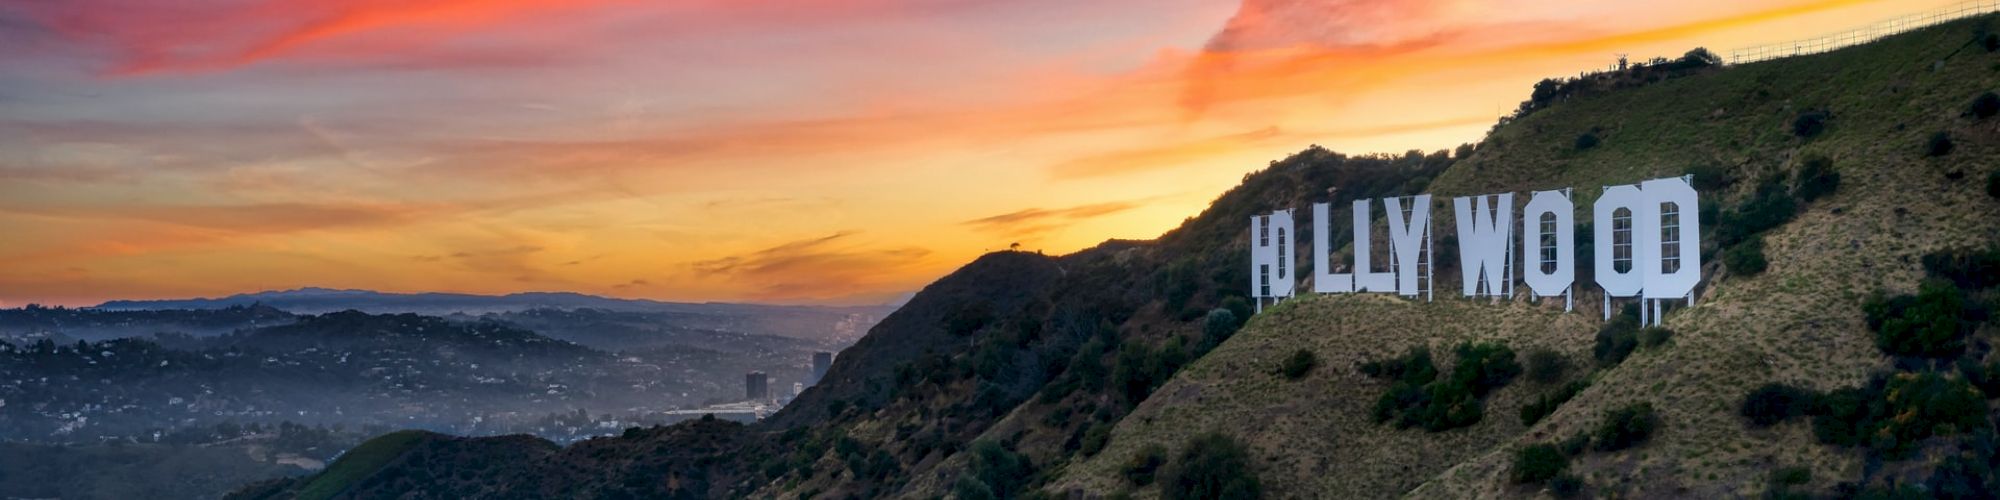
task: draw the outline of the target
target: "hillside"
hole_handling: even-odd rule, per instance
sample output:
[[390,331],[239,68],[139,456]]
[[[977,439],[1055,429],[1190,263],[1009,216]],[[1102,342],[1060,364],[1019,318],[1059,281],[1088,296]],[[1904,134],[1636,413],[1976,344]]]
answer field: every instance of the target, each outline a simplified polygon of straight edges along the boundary
[[[1344,156],[1315,146],[1253,174],[1182,226],[1153,241],[1115,241],[1060,258],[1007,252],[986,256],[919,294],[841,356],[829,378],[780,414],[754,426],[697,421],[588,441],[543,458],[463,454],[462,443],[428,442],[344,490],[352,498],[403,492],[406,498],[510,497],[532,492],[587,497],[754,498],[1019,498],[1040,495],[1161,497],[1126,467],[1139,452],[1154,447],[1173,470],[1193,435],[1214,431],[1245,445],[1243,479],[1255,479],[1265,497],[1528,496],[1541,488],[1511,481],[1514,453],[1528,444],[1562,440],[1600,425],[1607,411],[1650,402],[1659,422],[1651,439],[1574,455],[1568,471],[1600,496],[1739,496],[1764,492],[1774,470],[1804,465],[1810,491],[1829,494],[1842,481],[1879,486],[1886,476],[1867,452],[1816,443],[1813,429],[1798,419],[1759,429],[1736,414],[1745,394],[1767,382],[1787,382],[1822,392],[1855,386],[1896,365],[1878,349],[1860,305],[1876,292],[1914,293],[1929,254],[2000,243],[2000,204],[1981,188],[2000,146],[2000,120],[1961,115],[1975,96],[1994,89],[2000,56],[1976,45],[1991,17],[1946,25],[1835,53],[1734,67],[1700,68],[1552,98],[1499,126],[1478,147],[1396,156]],[[1698,304],[1667,315],[1671,338],[1656,335],[1622,361],[1599,361],[1597,295],[1582,294],[1575,313],[1520,297],[1494,304],[1454,299],[1443,286],[1435,303],[1375,295],[1300,297],[1248,319],[1245,230],[1248,217],[1275,209],[1428,192],[1442,197],[1575,186],[1577,200],[1595,199],[1598,187],[1691,172],[1706,187],[1702,218],[1734,238],[1732,260],[1754,239],[1769,262],[1760,274],[1722,266],[1724,247],[1710,245]],[[1375,423],[1374,405],[1390,384],[1362,374],[1359,368],[1427,345],[1443,368],[1462,360],[1456,345],[1470,339],[1507,347],[1505,357],[1548,348],[1573,368],[1546,381],[1502,380],[1480,399],[1484,416],[1438,432]],[[1828,157],[1839,188],[1774,221],[1757,219],[1764,202],[1825,171]],[[1590,385],[1532,426],[1514,417],[1522,406],[1578,379]],[[296,492],[309,479],[264,486],[244,496],[270,499]],[[1292,381],[1281,368],[1301,348],[1317,355]],[[1947,131],[1955,147],[1937,156],[1929,137]],[[1455,243],[1441,239],[1438,260],[1456,261]],[[1455,265],[1439,268],[1439,285],[1455,282]],[[1439,216],[1432,228],[1445,236],[1453,221]],[[1889,472],[1920,478],[1926,472],[1900,466]]]
[[[1667,316],[1673,340],[1596,374],[1590,386],[1537,425],[1522,426],[1515,410],[1556,385],[1516,383],[1489,397],[1485,418],[1473,427],[1434,434],[1373,424],[1366,416],[1384,386],[1355,368],[1420,345],[1441,353],[1462,340],[1500,341],[1521,351],[1540,346],[1556,349],[1575,365],[1589,366],[1599,297],[1585,292],[1575,314],[1518,299],[1496,307],[1450,298],[1427,304],[1376,296],[1307,296],[1257,318],[1229,342],[1185,371],[1118,424],[1105,454],[1068,469],[1057,487],[1110,493],[1130,487],[1117,473],[1122,461],[1146,443],[1178,443],[1203,430],[1236,429],[1248,418],[1265,423],[1257,433],[1239,433],[1253,448],[1269,493],[1282,498],[1334,490],[1365,497],[1508,496],[1534,492],[1508,480],[1515,449],[1588,431],[1611,408],[1643,401],[1660,410],[1660,429],[1649,444],[1620,452],[1588,454],[1570,466],[1590,491],[1606,495],[1725,497],[1765,492],[1774,469],[1803,466],[1812,473],[1811,491],[1831,494],[1836,483],[1861,480],[1871,461],[1864,452],[1819,444],[1802,422],[1752,429],[1736,411],[1745,394],[1764,383],[1781,382],[1821,391],[1856,385],[1892,366],[1863,320],[1862,303],[1872,292],[1914,293],[1924,274],[1921,257],[1937,251],[2000,244],[2000,204],[1981,189],[2000,152],[2000,123],[1963,116],[1969,102],[2000,80],[2000,57],[1971,44],[1994,20],[1990,17],[1946,25],[1839,52],[1741,66],[1598,96],[1573,99],[1498,127],[1471,157],[1438,177],[1430,191],[1445,196],[1577,186],[1577,200],[1594,200],[1599,186],[1697,171],[1737,181],[1709,199],[1726,207],[1751,196],[1755,178],[1796,172],[1807,157],[1829,157],[1841,177],[1839,192],[1808,205],[1795,219],[1763,236],[1770,269],[1756,276],[1734,276],[1711,254],[1697,305]],[[1259,371],[1301,348],[1317,352],[1323,364],[1298,382]],[[1806,140],[1795,135],[1795,119],[1805,110],[1827,110],[1832,117],[1823,134]],[[1937,131],[1950,133],[1956,148],[1944,157],[1928,157],[1925,141]],[[1581,152],[1573,145],[1586,132],[1603,138],[1600,146]]]

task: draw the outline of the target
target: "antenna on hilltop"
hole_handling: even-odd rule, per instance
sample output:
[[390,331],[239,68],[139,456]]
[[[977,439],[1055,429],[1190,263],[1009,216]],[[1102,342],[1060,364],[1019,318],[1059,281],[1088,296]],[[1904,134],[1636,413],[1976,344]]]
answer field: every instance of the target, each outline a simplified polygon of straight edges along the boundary
[[1618,53],[1614,54],[1618,57],[1617,64],[1617,71],[1625,71],[1628,67],[1628,53]]

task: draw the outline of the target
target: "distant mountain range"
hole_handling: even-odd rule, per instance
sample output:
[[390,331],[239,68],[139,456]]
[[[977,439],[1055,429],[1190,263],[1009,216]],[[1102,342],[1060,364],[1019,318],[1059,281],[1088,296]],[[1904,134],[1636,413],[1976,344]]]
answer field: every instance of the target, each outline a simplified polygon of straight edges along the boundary
[[239,306],[262,305],[302,314],[314,314],[347,310],[358,310],[372,313],[469,314],[522,311],[534,309],[601,309],[614,311],[701,314],[748,314],[789,311],[846,312],[882,315],[894,308],[886,305],[841,307],[769,305],[724,303],[687,303],[605,297],[569,292],[531,292],[502,295],[486,295],[451,293],[393,293],[362,290],[307,287],[299,289],[238,294],[225,297],[157,300],[115,300],[96,305],[94,309],[119,311],[180,309],[185,310],[220,309]]

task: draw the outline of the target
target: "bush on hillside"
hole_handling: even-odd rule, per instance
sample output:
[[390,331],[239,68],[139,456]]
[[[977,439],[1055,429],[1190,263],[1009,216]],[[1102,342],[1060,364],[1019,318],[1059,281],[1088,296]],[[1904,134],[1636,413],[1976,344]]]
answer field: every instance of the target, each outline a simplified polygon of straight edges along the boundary
[[1817,396],[1810,391],[1779,383],[1769,383],[1758,388],[1748,394],[1739,409],[1739,414],[1748,419],[1754,426],[1763,427],[1771,426],[1791,418],[1807,415]]
[[1841,179],[1839,173],[1834,170],[1832,161],[1826,157],[1816,155],[1807,158],[1802,165],[1794,181],[1794,192],[1797,197],[1806,202],[1811,202],[1826,195],[1834,193],[1838,188]]
[[1371,414],[1377,423],[1392,423],[1398,428],[1420,427],[1433,432],[1468,426],[1483,418],[1483,398],[1492,390],[1505,385],[1522,372],[1514,352],[1503,345],[1463,343],[1454,350],[1457,360],[1448,376],[1441,377],[1431,365],[1428,351],[1418,347],[1402,358],[1364,364],[1362,371],[1378,378],[1391,378],[1395,380],[1390,387],[1377,401]]
[[1713,163],[1700,163],[1688,168],[1685,173],[1693,177],[1691,185],[1701,192],[1713,192],[1722,190],[1733,184],[1736,180],[1734,176],[1726,167]]
[[1926,149],[1926,155],[1930,157],[1940,157],[1948,155],[1955,149],[1955,145],[1949,133],[1945,131],[1938,131],[1933,134],[1927,142]]
[[1569,460],[1553,444],[1537,443],[1516,450],[1513,462],[1511,476],[1516,483],[1527,484],[1545,483],[1563,473],[1569,465]]
[[1814,429],[1816,437],[1823,443],[1844,446],[1859,446],[1891,458],[1906,457],[1923,440],[1931,437],[1992,430],[1982,393],[1964,378],[1932,371],[1918,373],[1905,372],[1886,377],[1878,376],[1862,387],[1842,389],[1827,394],[1815,408]]
[[1575,138],[1574,146],[1577,151],[1587,151],[1596,147],[1601,144],[1601,139],[1593,132],[1586,132]]
[[1615,451],[1625,449],[1643,443],[1651,437],[1659,425],[1659,418],[1653,407],[1648,403],[1637,403],[1608,411],[1593,436],[1593,442],[1600,451]]
[[1294,352],[1292,356],[1288,357],[1282,365],[1281,372],[1287,379],[1296,380],[1301,378],[1310,372],[1317,364],[1318,360],[1311,350],[1301,349]]
[[1588,381],[1580,380],[1567,384],[1551,393],[1542,395],[1519,410],[1520,420],[1524,426],[1532,426],[1555,411],[1589,386]]
[[1983,119],[1992,117],[2000,113],[2000,95],[1990,91],[1982,94],[1974,99],[1968,108],[1967,113],[1976,118]]
[[1169,500],[1248,500],[1261,498],[1262,486],[1252,468],[1248,449],[1228,435],[1212,432],[1194,436],[1186,445],[1158,474],[1162,498]]
[[1638,336],[1639,344],[1643,347],[1650,349],[1662,346],[1671,340],[1674,334],[1672,330],[1662,327],[1650,327],[1640,330]]
[[970,449],[971,454],[966,474],[959,482],[958,486],[967,486],[968,479],[980,484],[991,498],[1014,498],[1024,492],[1028,484],[1032,482],[1036,472],[1029,458],[990,440],[982,440],[973,443]]
[[1751,236],[1781,226],[1795,217],[1799,209],[1797,201],[1789,192],[1782,176],[1773,176],[1762,179],[1753,195],[1734,208],[1723,211],[1716,232],[1720,246],[1728,247],[1747,240]]
[[1561,499],[1574,498],[1581,493],[1585,485],[1583,479],[1573,474],[1560,474],[1548,482],[1548,487],[1552,496]]
[[1241,318],[1229,309],[1218,308],[1208,312],[1203,321],[1203,342],[1202,347],[1204,351],[1211,350],[1234,334],[1242,325]]
[[1934,277],[1950,281],[1955,286],[1968,290],[1978,290],[2000,286],[2000,247],[1993,247],[1985,250],[1962,249],[1930,253],[1922,257],[1922,263],[1928,274]]
[[1876,343],[1881,350],[1891,355],[1936,358],[1948,358],[1958,355],[1965,347],[1964,338],[1977,324],[1967,319],[1966,299],[1960,289],[1940,279],[1925,282],[1916,296],[1878,297],[1869,300],[1863,307],[1868,325],[1876,331]]
[[1798,114],[1793,121],[1792,128],[1794,134],[1803,139],[1812,139],[1823,133],[1827,127],[1827,123],[1831,118],[1828,112],[1821,110],[1810,110]]
[[1636,309],[1630,309],[1614,316],[1612,320],[1603,325],[1596,334],[1593,354],[1600,366],[1607,367],[1616,366],[1629,356],[1638,346],[1637,332],[1640,328]]
[[1168,451],[1158,443],[1149,443],[1136,452],[1121,468],[1121,473],[1128,481],[1137,486],[1146,486],[1153,482],[1156,474],[1161,467],[1166,464],[1168,457]]
[[1222,300],[1219,307],[1231,311],[1238,319],[1239,323],[1244,323],[1255,314],[1255,309],[1249,301],[1241,296],[1236,296],[1232,295]]
[[1730,247],[1723,252],[1723,263],[1732,275],[1749,276],[1760,274],[1768,268],[1768,262],[1764,254],[1764,238],[1759,234]]
[[1106,422],[1094,422],[1083,429],[1079,443],[1078,451],[1084,456],[1089,457],[1101,452],[1108,443],[1113,425]]
[[1569,368],[1569,363],[1560,353],[1548,348],[1537,348],[1530,351],[1527,356],[1528,363],[1526,372],[1530,380],[1542,384],[1548,384],[1561,380]]

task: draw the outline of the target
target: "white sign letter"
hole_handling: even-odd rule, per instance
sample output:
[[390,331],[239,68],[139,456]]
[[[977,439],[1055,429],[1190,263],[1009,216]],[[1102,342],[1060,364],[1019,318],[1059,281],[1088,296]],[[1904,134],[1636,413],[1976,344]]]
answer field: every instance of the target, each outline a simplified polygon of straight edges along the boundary
[[[1457,220],[1464,296],[1499,296],[1503,294],[1503,284],[1511,278],[1507,274],[1507,265],[1511,263],[1512,193],[1455,198],[1454,203]],[[1485,286],[1482,290],[1478,286],[1483,275]],[[1493,208],[1492,202],[1497,200],[1498,206]]]
[[1294,255],[1291,244],[1295,230],[1291,210],[1279,210],[1267,216],[1252,217],[1252,293],[1255,298],[1285,298],[1293,296],[1295,280],[1292,271],[1294,267]]
[[1332,264],[1329,257],[1334,250],[1331,246],[1331,228],[1330,203],[1316,203],[1313,207],[1314,241],[1312,256],[1314,267],[1314,293],[1348,293],[1353,291],[1354,279],[1352,273],[1334,273]]
[[1353,205],[1354,235],[1354,264],[1355,282],[1357,291],[1374,292],[1395,292],[1395,272],[1373,272],[1370,260],[1371,234],[1369,200],[1356,200]]
[[1523,243],[1521,256],[1534,256],[1532,260],[1522,259],[1529,264],[1521,276],[1535,294],[1541,296],[1557,296],[1568,292],[1575,279],[1574,204],[1563,191],[1541,191],[1535,192],[1523,212]]
[[1415,296],[1419,294],[1418,277],[1418,264],[1430,224],[1430,195],[1419,195],[1414,197],[1407,221],[1404,215],[1401,200],[1397,198],[1388,198],[1384,200],[1387,206],[1392,248],[1396,261],[1397,290],[1400,295]]

